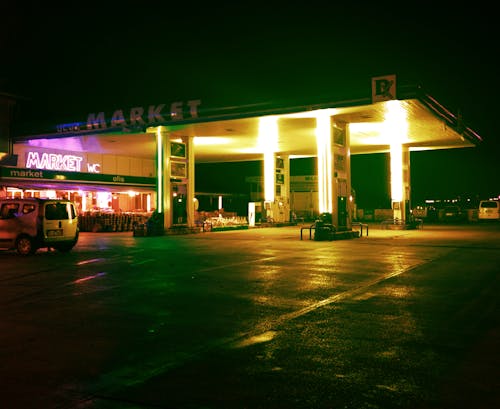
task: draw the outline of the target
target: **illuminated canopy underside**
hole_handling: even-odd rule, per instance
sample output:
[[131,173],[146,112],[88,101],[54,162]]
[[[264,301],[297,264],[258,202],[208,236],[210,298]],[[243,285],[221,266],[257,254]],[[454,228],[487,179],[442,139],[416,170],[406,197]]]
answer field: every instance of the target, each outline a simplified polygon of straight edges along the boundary
[[[200,118],[195,122],[179,124],[164,124],[171,127],[171,139],[195,136],[195,158],[197,163],[210,162],[250,161],[263,159],[262,143],[259,139],[259,119],[267,114],[278,118],[278,138],[275,149],[277,153],[290,155],[290,158],[316,156],[316,120],[319,113],[335,116],[336,120],[350,123],[351,155],[390,152],[390,141],[384,131],[383,123],[387,101],[374,104],[368,103],[344,107],[335,105],[305,106],[293,111],[288,109],[280,114],[279,110],[253,112],[235,115],[205,117]],[[482,139],[469,128],[462,126],[454,116],[430,97],[424,99],[410,99],[398,100],[405,112],[408,120],[403,142],[411,151],[471,147],[479,143]],[[75,151],[96,152],[107,154],[145,158],[154,158],[156,151],[156,134],[144,131],[132,133],[128,131],[89,134],[64,137],[60,135],[43,135],[20,138],[34,146]]]

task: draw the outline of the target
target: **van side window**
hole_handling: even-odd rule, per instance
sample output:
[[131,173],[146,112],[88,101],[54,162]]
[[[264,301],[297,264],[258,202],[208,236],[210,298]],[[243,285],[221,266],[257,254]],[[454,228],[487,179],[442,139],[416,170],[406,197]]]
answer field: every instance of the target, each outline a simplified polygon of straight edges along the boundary
[[7,204],[3,204],[1,209],[0,210],[0,218],[3,219],[9,219],[15,217],[19,209],[19,204],[17,203],[5,203]]
[[22,212],[23,214],[27,214],[33,212],[35,209],[36,208],[34,204],[25,204],[23,207]]

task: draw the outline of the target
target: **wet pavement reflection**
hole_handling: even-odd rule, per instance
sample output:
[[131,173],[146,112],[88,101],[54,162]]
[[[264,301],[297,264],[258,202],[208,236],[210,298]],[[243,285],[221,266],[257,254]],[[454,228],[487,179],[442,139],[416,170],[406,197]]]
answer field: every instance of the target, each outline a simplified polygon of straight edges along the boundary
[[451,226],[427,226],[421,231],[388,231],[370,225],[370,236],[349,240],[328,241],[300,240],[300,226],[156,237],[133,237],[127,233],[83,233],[74,251],[66,254],[45,251],[23,258],[11,252],[0,252],[0,319],[0,408],[279,408],[499,408],[499,362],[497,346],[500,339],[498,307],[500,231],[499,224]]

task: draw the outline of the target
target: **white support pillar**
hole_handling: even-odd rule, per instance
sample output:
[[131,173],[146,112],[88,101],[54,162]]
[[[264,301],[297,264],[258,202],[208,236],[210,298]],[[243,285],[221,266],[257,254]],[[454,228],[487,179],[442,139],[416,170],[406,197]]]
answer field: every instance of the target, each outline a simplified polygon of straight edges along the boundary
[[275,199],[275,156],[273,152],[264,152],[264,201],[272,203]]
[[333,170],[332,159],[332,140],[330,120],[330,115],[321,115],[316,118],[316,133],[317,151],[318,195],[318,202],[319,213],[332,213],[333,209],[333,191],[332,174]]
[[156,127],[156,150],[157,184],[156,199],[157,197],[156,210],[158,213],[163,215],[164,229],[167,229],[171,227],[172,212],[170,174],[170,146],[169,135],[166,127],[162,126]]
[[276,117],[272,116],[262,117],[259,120],[259,148],[263,151],[264,181],[264,201],[263,218],[268,219],[274,219],[275,198],[276,180],[276,163],[275,152],[277,151],[278,131],[278,121]]
[[189,136],[186,141],[187,155],[187,205],[187,223],[188,227],[194,227],[195,223],[195,161],[193,137]]
[[395,144],[391,144],[390,159],[391,169],[390,167],[391,181],[391,197],[394,219],[398,219],[406,222],[409,217],[411,204],[410,199],[410,155],[408,147],[403,145],[394,143]]
[[403,220],[402,214],[403,215],[401,207],[402,206],[403,194],[402,171],[402,144],[394,141],[390,146],[390,166],[391,200],[393,212],[393,219]]
[[409,153],[408,149],[404,144],[407,138],[408,126],[406,112],[400,101],[394,100],[386,102],[386,113],[384,123],[384,130],[385,136],[390,140],[390,175],[391,197],[393,214],[393,218],[405,222],[407,217],[409,194]]
[[335,120],[335,118],[328,115],[319,115],[317,119],[316,137],[317,143],[318,181],[318,189],[319,213],[330,213],[332,216],[332,223],[340,229],[345,230],[350,230],[352,225],[351,214],[351,205],[349,200],[351,193],[350,156],[350,142],[349,127],[347,123]]
[[289,155],[280,155],[284,163],[284,183],[282,187],[283,212],[285,217],[283,221],[286,222],[290,222],[290,185],[291,181],[290,176],[290,160]]
[[275,179],[274,183],[275,199],[273,208],[274,220],[277,222],[290,222],[290,188],[289,155],[275,155]]
[[350,124],[345,122],[346,147],[346,162],[347,184],[348,189],[347,193],[348,201],[348,218],[347,227],[349,230],[352,229],[352,222],[356,219],[355,210],[353,199],[353,195],[351,173],[351,160],[350,137]]
[[410,152],[408,146],[403,146],[402,151],[402,170],[403,174],[402,178],[403,190],[402,205],[403,215],[403,219],[406,223],[410,217],[411,203],[411,199],[410,194],[411,190],[410,169]]
[[332,168],[333,174],[332,203],[332,222],[341,230],[350,230],[352,226],[350,201],[351,189],[350,160],[350,137],[348,124],[341,121],[335,121],[335,117],[331,117],[332,143]]

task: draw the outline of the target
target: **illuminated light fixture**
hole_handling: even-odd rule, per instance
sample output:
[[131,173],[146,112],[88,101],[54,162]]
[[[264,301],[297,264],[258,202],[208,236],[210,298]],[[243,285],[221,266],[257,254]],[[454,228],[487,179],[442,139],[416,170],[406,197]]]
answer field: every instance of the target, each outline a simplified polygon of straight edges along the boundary
[[390,169],[391,191],[391,198],[393,202],[399,202],[403,200],[403,189],[402,166],[403,155],[402,152],[402,147],[401,143],[393,142],[390,146]]
[[[387,133],[387,122],[371,122],[369,123],[350,123],[349,126],[351,140],[355,140],[358,144],[374,146],[381,145],[391,145],[391,132]],[[409,142],[408,135],[406,132],[399,135],[401,143]],[[412,150],[426,150],[430,148],[414,148]],[[405,108],[401,106],[400,108],[406,117]],[[396,103],[399,101],[391,101]],[[404,126],[407,130],[407,125]]]
[[110,207],[108,205],[112,198],[110,192],[97,192],[96,203],[97,207],[100,208],[106,208]]
[[339,109],[335,108],[327,108],[325,109],[321,109],[305,111],[294,113],[281,115],[282,118],[316,118],[321,115],[328,116],[334,116],[339,113]]
[[275,194],[275,155],[274,155],[278,148],[278,118],[275,116],[268,116],[259,118],[259,124],[258,145],[264,157],[264,201],[274,202]]
[[134,197],[138,195],[139,193],[136,192],[132,190],[129,190],[128,193],[129,197]]
[[389,145],[390,141],[383,132],[384,130],[384,126],[383,122],[373,122],[369,123],[349,123],[349,129],[351,137],[351,140],[356,140],[359,144],[366,145]]
[[87,196],[83,194],[83,192],[82,191],[81,198],[81,207],[82,211],[86,211],[87,209]]
[[158,213],[163,213],[163,138],[160,127],[156,127],[156,136],[157,158],[157,190],[158,194],[157,203],[157,209]]
[[384,125],[384,135],[390,140],[390,168],[391,190],[391,198],[393,202],[401,202],[403,199],[403,141],[407,141],[408,130],[407,113],[400,101],[396,100],[386,101],[386,111]]
[[65,180],[66,178],[66,176],[62,175],[55,175],[54,179],[59,180]]
[[318,178],[318,190],[319,212],[323,213],[327,212],[332,214],[332,159],[331,148],[332,144],[331,137],[331,124],[329,112],[319,113],[316,119],[316,132],[317,154]]
[[221,145],[229,144],[231,142],[230,138],[211,136],[213,137],[194,137],[193,140],[194,145],[199,146]]
[[218,197],[218,210],[221,210],[223,208],[223,204],[222,197],[220,194]]

